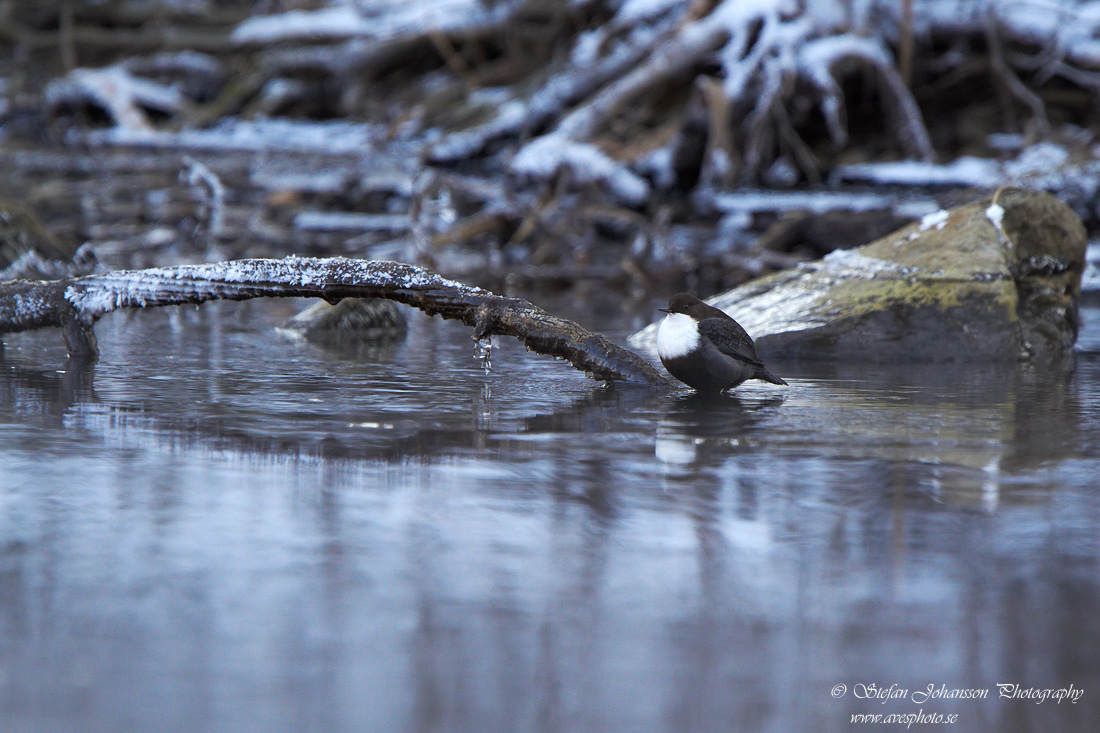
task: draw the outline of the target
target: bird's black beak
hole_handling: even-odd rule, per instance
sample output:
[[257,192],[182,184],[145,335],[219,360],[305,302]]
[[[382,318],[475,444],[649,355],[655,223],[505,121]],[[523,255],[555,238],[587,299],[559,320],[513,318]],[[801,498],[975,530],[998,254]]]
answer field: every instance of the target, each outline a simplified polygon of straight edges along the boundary
[[662,308],[657,309],[661,312],[668,314],[671,314],[671,311],[667,309],[663,308]]

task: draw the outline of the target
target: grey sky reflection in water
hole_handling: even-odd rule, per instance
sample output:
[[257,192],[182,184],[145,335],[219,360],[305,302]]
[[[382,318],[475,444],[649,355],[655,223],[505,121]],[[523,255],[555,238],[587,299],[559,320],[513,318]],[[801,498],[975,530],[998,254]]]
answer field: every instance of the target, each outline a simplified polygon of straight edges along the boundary
[[[415,319],[408,342],[351,357],[282,341],[268,331],[289,306],[266,304],[109,319],[100,335],[105,359],[92,373],[63,372],[53,333],[10,337],[0,374],[0,713],[6,730],[849,730],[851,713],[934,712],[960,715],[956,730],[1087,730],[1099,728],[1100,501],[1094,486],[1100,467],[1100,361],[1084,354],[1074,370],[843,370],[789,366],[790,390],[752,387],[720,400],[596,386],[563,365],[499,343],[489,376],[474,361],[466,329]],[[836,683],[991,689],[999,682],[1086,690],[1078,705],[939,700],[920,705],[829,697]]]

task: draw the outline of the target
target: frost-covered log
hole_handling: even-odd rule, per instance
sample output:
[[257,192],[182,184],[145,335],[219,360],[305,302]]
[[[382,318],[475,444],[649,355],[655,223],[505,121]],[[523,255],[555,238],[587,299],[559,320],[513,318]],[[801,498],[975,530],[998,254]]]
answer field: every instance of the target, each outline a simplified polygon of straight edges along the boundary
[[668,382],[648,361],[573,322],[552,316],[524,300],[500,297],[482,289],[447,280],[425,269],[405,264],[333,258],[326,259],[289,257],[280,260],[258,259],[199,265],[116,272],[50,282],[11,281],[0,283],[0,333],[48,327],[61,327],[70,355],[94,359],[97,349],[93,326],[104,315],[119,309],[194,304],[215,300],[243,300],[262,297],[314,297],[333,302],[346,298],[384,298],[419,308],[429,314],[462,321],[473,328],[478,341],[496,335],[515,336],[531,351],[563,358],[595,379],[661,385]]

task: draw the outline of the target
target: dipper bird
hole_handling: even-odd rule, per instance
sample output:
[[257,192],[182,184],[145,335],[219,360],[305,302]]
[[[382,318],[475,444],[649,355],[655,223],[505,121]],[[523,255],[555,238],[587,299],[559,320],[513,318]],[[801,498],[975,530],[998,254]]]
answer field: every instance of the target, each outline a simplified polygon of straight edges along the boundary
[[664,366],[673,376],[701,393],[716,393],[734,387],[749,379],[759,379],[778,385],[788,385],[785,381],[771,373],[761,361],[752,338],[732,317],[689,294],[683,293],[671,297],[667,309],[659,309],[668,314],[659,327],[657,338],[658,354]]

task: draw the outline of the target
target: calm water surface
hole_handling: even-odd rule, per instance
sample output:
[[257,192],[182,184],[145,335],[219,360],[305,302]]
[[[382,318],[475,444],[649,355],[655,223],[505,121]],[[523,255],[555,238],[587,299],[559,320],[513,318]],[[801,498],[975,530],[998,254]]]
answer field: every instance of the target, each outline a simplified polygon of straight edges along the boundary
[[[1100,731],[1100,318],[1089,310],[1076,364],[1070,369],[776,367],[792,387],[748,386],[729,398],[702,400],[640,388],[604,388],[561,363],[499,341],[488,374],[474,356],[468,328],[416,316],[403,343],[339,353],[288,340],[272,330],[298,303],[258,302],[111,316],[97,328],[104,357],[92,372],[67,371],[59,336],[49,331],[8,337],[0,374],[0,730],[7,731],[814,731],[853,730],[852,713],[957,715],[954,725],[910,727],[959,731]],[[998,683],[1085,691],[1076,704],[997,699]],[[989,690],[986,700],[865,698],[872,688]],[[619,317],[619,340],[635,325]]]

